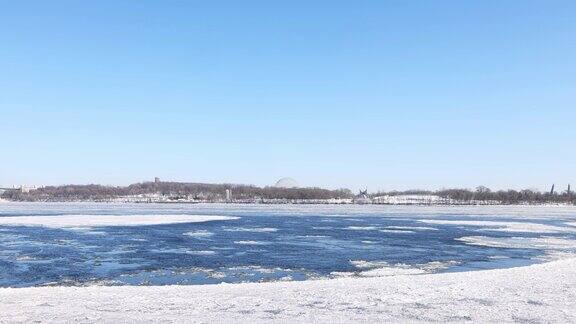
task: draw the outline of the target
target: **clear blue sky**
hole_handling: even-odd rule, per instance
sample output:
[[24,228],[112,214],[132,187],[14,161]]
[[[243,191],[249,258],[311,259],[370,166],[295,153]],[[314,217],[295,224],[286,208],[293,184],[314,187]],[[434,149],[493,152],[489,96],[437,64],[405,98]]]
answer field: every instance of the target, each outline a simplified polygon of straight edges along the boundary
[[160,177],[166,180],[271,184],[282,176],[290,176],[307,186],[392,189],[489,186],[495,188],[547,188],[553,181],[559,186],[576,182],[576,1],[500,1],[120,1],[0,1],[0,185],[85,183],[124,184]]

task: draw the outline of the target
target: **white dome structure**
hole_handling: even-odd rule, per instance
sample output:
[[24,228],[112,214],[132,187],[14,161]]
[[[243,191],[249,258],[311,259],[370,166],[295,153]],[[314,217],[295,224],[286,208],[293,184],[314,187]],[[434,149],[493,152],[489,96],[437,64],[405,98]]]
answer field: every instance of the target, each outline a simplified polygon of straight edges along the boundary
[[286,177],[277,181],[275,185],[276,188],[295,188],[299,187],[299,184],[294,179],[287,177]]

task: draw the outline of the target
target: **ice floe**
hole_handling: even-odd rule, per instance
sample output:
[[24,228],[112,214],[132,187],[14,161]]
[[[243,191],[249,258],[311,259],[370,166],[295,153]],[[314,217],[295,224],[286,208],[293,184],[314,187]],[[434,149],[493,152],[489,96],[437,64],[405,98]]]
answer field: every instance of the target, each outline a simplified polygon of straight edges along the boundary
[[216,253],[215,251],[207,250],[202,250],[198,251],[188,251],[185,253],[192,255],[215,255]]
[[384,233],[397,233],[406,234],[415,233],[415,231],[410,230],[392,229],[382,229],[378,231]]
[[450,225],[457,225],[481,227],[481,230],[512,232],[537,233],[555,233],[576,232],[576,229],[572,228],[527,222],[509,222],[499,221],[477,220],[439,220],[425,219],[419,221],[427,224]]
[[361,231],[365,230],[370,231],[379,229],[377,228],[379,227],[371,226],[349,226],[344,229],[350,230]]
[[387,226],[383,229],[399,230],[422,231],[436,231],[439,229],[431,227],[413,226]]
[[576,240],[565,238],[547,236],[541,237],[498,237],[476,236],[468,236],[456,239],[470,245],[485,246],[489,247],[504,248],[535,249],[576,249]]
[[234,241],[235,244],[244,245],[266,245],[269,243],[264,242],[249,240],[243,240],[239,241]]
[[210,237],[214,235],[215,234],[211,232],[206,230],[199,230],[195,231],[192,231],[184,233],[183,235],[192,237],[197,238],[203,238]]
[[349,262],[361,271],[353,273],[332,273],[337,277],[348,276],[371,277],[380,277],[404,275],[416,275],[434,272],[459,264],[457,261],[447,261],[445,262],[435,261],[417,265],[397,264],[391,264],[385,261],[374,261],[357,260]]
[[232,232],[245,232],[262,233],[273,232],[277,232],[278,230],[277,228],[263,227],[235,227],[231,228],[226,228],[222,229],[225,231]]

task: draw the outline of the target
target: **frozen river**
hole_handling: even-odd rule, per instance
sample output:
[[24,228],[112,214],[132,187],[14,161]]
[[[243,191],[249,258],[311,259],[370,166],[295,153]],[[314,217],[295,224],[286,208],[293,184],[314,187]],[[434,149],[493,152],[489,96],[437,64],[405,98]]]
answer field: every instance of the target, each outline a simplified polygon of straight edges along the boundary
[[576,252],[576,209],[572,207],[413,207],[378,206],[256,205],[91,204],[85,203],[59,204],[1,203],[0,208],[0,287],[23,287],[53,285],[188,285],[226,283],[304,280],[343,277],[372,277],[514,267],[570,256]]

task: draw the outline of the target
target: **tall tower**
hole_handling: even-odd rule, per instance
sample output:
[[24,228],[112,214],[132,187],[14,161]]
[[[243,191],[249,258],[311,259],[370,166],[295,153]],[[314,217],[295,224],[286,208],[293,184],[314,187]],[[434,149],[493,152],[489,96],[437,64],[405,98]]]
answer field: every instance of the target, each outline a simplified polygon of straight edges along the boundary
[[226,194],[226,201],[231,201],[231,191],[230,189],[226,189],[225,196]]
[[158,184],[159,182],[160,184],[160,178],[159,177],[155,177],[154,179],[154,183]]

